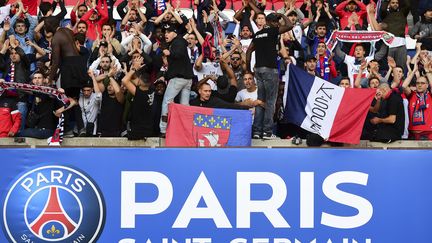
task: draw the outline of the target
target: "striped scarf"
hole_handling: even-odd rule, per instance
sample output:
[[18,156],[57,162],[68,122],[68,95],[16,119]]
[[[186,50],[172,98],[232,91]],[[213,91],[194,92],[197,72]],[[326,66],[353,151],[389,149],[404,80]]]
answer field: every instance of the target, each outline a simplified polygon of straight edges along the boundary
[[60,118],[56,129],[52,137],[48,138],[48,145],[51,146],[60,146],[63,140],[64,128],[64,117],[63,113],[62,113]]
[[426,101],[428,93],[428,91],[427,91],[422,94],[421,94],[417,92],[415,94],[417,99],[416,100],[411,120],[413,126],[420,125],[424,125],[425,123],[424,110],[427,108]]
[[15,64],[13,63],[10,64],[9,80],[10,82],[14,82],[15,74]]
[[159,16],[165,11],[166,7],[166,5],[165,0],[156,0],[154,3],[154,8],[156,11],[157,16]]
[[319,58],[319,60],[317,60],[317,68],[316,66],[317,71],[321,78],[327,81],[330,81],[330,72],[329,61],[327,56],[324,56],[324,59],[322,63]]

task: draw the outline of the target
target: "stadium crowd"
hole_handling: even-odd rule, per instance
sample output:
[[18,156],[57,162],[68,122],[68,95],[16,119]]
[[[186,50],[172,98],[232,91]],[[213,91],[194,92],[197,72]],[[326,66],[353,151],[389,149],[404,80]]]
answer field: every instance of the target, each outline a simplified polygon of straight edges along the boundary
[[[147,0],[102,0],[77,1],[67,20],[64,0],[43,1],[34,7],[34,1],[22,0],[12,3],[2,0],[0,4],[0,84],[11,82],[53,87],[66,94],[71,102],[66,105],[46,94],[12,89],[4,90],[0,98],[0,137],[23,137],[48,138],[52,136],[63,113],[65,122],[64,137],[78,136],[125,137],[135,140],[153,136],[164,136],[167,128],[168,106],[170,102],[214,108],[252,109],[254,117],[252,138],[273,139],[295,137],[306,138],[308,133],[297,126],[284,122],[283,83],[287,65],[296,65],[313,75],[345,88],[376,88],[376,94],[365,121],[362,138],[374,141],[389,142],[402,139],[432,140],[432,98],[430,89],[432,82],[432,1],[380,0],[376,3],[366,0],[303,0],[285,0],[282,8],[269,11],[271,7],[266,1],[244,0],[233,16],[226,16],[226,0],[195,0],[193,17],[188,18],[179,7],[181,1]],[[332,48],[326,47],[331,34],[337,30],[349,32],[363,30],[384,33],[382,40],[366,41],[360,35],[351,35],[348,41],[340,41]],[[416,40],[415,50],[407,50],[406,34]],[[408,25],[407,17],[410,13],[415,23]],[[121,19],[116,21],[112,15],[115,9]],[[55,9],[60,7],[60,12],[54,16]],[[390,45],[385,37],[391,36]]]

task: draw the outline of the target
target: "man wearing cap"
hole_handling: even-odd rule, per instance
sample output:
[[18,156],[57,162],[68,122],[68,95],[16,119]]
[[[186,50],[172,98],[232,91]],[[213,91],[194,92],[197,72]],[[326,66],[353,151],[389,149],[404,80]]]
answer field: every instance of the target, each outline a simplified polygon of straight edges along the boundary
[[[258,138],[262,137],[266,139],[272,139],[277,138],[272,134],[273,122],[273,118],[278,90],[279,82],[277,63],[278,52],[277,47],[279,40],[279,35],[292,29],[293,25],[285,15],[272,13],[267,16],[266,19],[267,24],[263,29],[257,32],[253,40],[246,53],[247,59],[247,65],[248,71],[250,71],[251,55],[255,50],[256,62],[254,70],[258,89],[258,99],[265,102],[265,107],[257,107],[253,127],[253,137]],[[282,18],[284,23],[279,26],[279,19]]]
[[358,17],[359,25],[363,27],[363,20],[366,16],[367,12],[366,11],[366,7],[361,1],[357,0],[345,0],[338,5],[335,10],[340,19],[340,23],[341,29],[346,29],[344,28],[348,26],[349,19],[355,12]]
[[162,137],[166,131],[168,108],[168,103],[173,102],[174,98],[181,92],[180,103],[185,105],[189,105],[189,99],[192,82],[193,74],[192,66],[190,64],[190,60],[187,48],[188,44],[186,40],[180,36],[178,36],[176,28],[172,24],[165,27],[165,39],[167,44],[169,45],[168,49],[163,49],[163,55],[167,58],[168,64],[168,68],[165,74],[165,80],[168,80],[168,85],[162,103],[162,112],[160,126]]

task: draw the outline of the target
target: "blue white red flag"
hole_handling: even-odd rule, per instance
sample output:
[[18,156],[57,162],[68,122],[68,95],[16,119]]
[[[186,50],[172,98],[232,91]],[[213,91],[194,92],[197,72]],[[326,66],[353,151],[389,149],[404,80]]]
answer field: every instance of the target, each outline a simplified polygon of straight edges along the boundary
[[166,137],[166,146],[195,147],[215,147],[238,146],[251,146],[252,113],[248,110],[219,109],[180,105],[181,104],[169,103],[168,122]]
[[284,117],[286,121],[297,125],[308,131],[318,134],[326,140],[336,142],[355,144],[359,143],[361,134],[365,119],[375,93],[374,89],[362,89],[344,88],[337,86],[318,77],[311,75],[303,70],[293,65],[289,65],[288,72],[288,80],[285,80],[285,95],[284,100],[285,108]]

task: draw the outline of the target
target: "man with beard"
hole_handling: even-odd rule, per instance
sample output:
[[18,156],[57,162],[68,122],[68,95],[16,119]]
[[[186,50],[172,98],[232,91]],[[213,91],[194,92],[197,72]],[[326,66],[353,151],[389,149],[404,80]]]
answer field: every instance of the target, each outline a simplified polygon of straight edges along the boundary
[[[109,72],[112,66],[114,66],[116,70],[120,70],[121,69],[121,65],[117,58],[115,58],[115,56],[108,54],[102,54],[99,58],[95,60],[89,68],[95,75],[96,76],[96,80],[99,82],[108,78],[109,78]],[[99,69],[96,68],[99,67]]]
[[85,3],[81,4],[79,4],[80,2],[80,0],[78,0],[76,4],[73,8],[70,14],[71,21],[71,25],[74,26],[88,10],[88,8],[86,4]]
[[[124,95],[119,85],[113,76],[115,75],[115,69],[111,69],[108,75],[109,82],[99,82],[94,88],[96,93],[101,91],[102,95],[101,107],[99,119],[99,125],[98,125],[101,138],[102,137],[119,137],[122,131],[123,127],[123,123],[122,118],[124,106]],[[96,78],[93,73],[93,72],[89,70],[89,74],[94,81]]]
[[407,24],[407,17],[410,10],[410,2],[407,0],[400,2],[400,0],[391,0],[389,1],[385,1],[384,0],[380,10],[381,12],[382,23],[378,23],[375,17],[375,8],[373,4],[369,4],[367,7],[368,17],[369,22],[373,30],[379,31],[383,30],[389,32],[395,36],[390,46],[382,45],[378,52],[376,53],[375,58],[378,60],[380,60],[387,56],[391,57],[395,59],[397,65],[405,67],[407,58],[407,51],[405,37],[405,27]]
[[240,42],[237,38],[233,37],[232,39],[231,37],[231,49],[227,52],[223,54],[222,58],[224,59],[228,58],[229,55],[230,59],[230,66],[232,69],[237,80],[237,84],[238,90],[240,90],[244,88],[243,78],[243,74],[245,73],[247,69],[246,64],[246,58],[245,54],[242,49],[242,46]]

